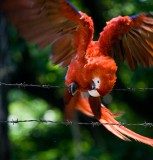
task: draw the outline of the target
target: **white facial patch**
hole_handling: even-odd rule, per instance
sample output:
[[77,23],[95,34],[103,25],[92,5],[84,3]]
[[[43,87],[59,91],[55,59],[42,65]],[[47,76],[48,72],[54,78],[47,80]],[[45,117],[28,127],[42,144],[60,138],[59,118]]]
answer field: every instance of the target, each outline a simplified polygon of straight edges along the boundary
[[99,89],[100,85],[100,81],[101,82],[99,78],[97,77],[96,76],[93,80],[94,84],[95,84],[95,88],[98,89]]
[[93,89],[88,91],[91,96],[95,97],[99,97],[100,95],[97,90],[98,89],[99,89],[101,81],[100,80],[98,77],[95,77],[93,80],[92,88]]

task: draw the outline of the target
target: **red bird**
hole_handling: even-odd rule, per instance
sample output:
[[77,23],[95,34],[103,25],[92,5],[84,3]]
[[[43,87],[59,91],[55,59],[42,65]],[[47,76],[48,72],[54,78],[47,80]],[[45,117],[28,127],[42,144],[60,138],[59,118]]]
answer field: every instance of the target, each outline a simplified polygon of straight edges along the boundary
[[153,14],[149,13],[147,14],[143,13],[139,15],[128,17],[130,16],[119,16],[109,21],[100,34],[98,41],[92,41],[94,31],[93,22],[89,16],[82,12],[78,11],[66,0],[7,0],[3,3],[1,3],[1,7],[6,13],[8,18],[24,38],[39,45],[42,49],[48,45],[52,44],[52,50],[51,59],[54,64],[59,64],[62,66],[69,66],[66,74],[65,83],[68,88],[64,96],[66,106],[65,111],[66,117],[70,120],[73,116],[74,110],[77,109],[89,116],[95,117],[98,121],[104,125],[107,129],[120,138],[124,140],[129,140],[128,137],[149,145],[153,147],[153,139],[142,136],[120,125],[107,125],[106,123],[120,124],[113,118],[118,115],[112,113],[105,107],[101,103],[100,96],[104,96],[111,91],[116,81],[116,75],[117,67],[114,59],[121,61],[126,60],[130,68],[134,69],[137,65],[141,65],[145,67],[153,65]]

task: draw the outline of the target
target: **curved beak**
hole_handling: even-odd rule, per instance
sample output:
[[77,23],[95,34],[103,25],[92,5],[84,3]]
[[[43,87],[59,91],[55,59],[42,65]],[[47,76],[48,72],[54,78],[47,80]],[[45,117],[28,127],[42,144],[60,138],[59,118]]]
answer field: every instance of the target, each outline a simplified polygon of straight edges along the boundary
[[96,86],[93,80],[92,82],[92,89],[87,91],[89,92],[88,93],[93,97],[99,97],[100,95],[96,88]]

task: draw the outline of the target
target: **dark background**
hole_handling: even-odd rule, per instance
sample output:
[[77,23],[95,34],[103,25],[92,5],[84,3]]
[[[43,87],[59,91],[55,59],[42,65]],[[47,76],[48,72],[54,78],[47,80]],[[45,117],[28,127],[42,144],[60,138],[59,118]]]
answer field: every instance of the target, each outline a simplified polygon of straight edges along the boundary
[[[134,160],[138,159],[153,160],[153,151],[152,147],[134,141],[132,142],[124,142],[113,135],[102,126],[87,126],[83,125],[79,126],[67,126],[63,125],[36,123],[31,123],[8,124],[0,124],[0,156],[2,159],[23,160],[21,159],[33,160],[37,159],[44,160],[69,160],[73,159],[78,160],[118,160],[129,159]],[[66,68],[61,68],[58,66],[52,66],[50,61],[49,61],[50,47],[40,50],[38,47],[23,40],[12,26],[5,20],[5,16],[0,12],[0,81],[7,83],[17,83],[38,84],[47,84],[60,86],[64,86],[64,79]],[[15,120],[18,118],[19,120],[38,119],[46,119],[56,121],[63,121],[63,111],[64,107],[63,98],[64,88],[58,88],[47,89],[41,88],[25,88],[0,86],[0,120]],[[131,15],[143,12],[148,12],[153,10],[153,0],[98,0],[71,0],[71,3],[75,5],[81,11],[85,12],[93,18],[95,26],[95,35],[94,39],[96,40],[106,23],[110,19],[119,15]],[[123,111],[124,115],[120,118],[118,118],[119,121],[127,123],[134,123],[153,122],[153,91],[149,90],[137,91],[113,91],[102,99],[103,103],[113,112]],[[126,64],[118,64],[119,68],[117,73],[118,79],[115,88],[126,88],[130,87],[137,88],[149,88],[153,87],[153,68],[145,68],[138,67],[135,71],[131,71]],[[129,126],[127,127],[143,135],[153,138],[153,128],[142,126]],[[94,120],[82,114],[77,112],[76,120],[80,122],[90,122]]]

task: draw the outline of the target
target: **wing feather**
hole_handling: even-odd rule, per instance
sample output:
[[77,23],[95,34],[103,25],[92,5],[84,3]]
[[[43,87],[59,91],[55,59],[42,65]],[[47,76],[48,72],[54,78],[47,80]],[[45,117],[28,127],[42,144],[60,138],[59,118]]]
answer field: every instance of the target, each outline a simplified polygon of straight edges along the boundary
[[123,41],[123,47],[126,52],[124,52],[126,59],[127,57],[127,62],[130,67],[131,68],[135,68],[135,65],[136,61],[132,54],[131,53],[130,45],[129,44],[127,40],[127,36],[124,36]]
[[[71,57],[71,53],[73,52],[73,47],[71,43],[71,35],[65,35],[64,37],[59,40],[55,42],[52,48],[52,52],[54,56],[55,55],[54,57],[51,57],[53,64],[56,64],[61,62],[62,59],[62,62],[69,57]],[[69,54],[66,54],[67,53]]]
[[83,13],[79,12],[66,0],[9,0],[4,1],[6,2],[1,3],[1,7],[6,13],[11,23],[16,27],[23,38],[37,44],[39,47],[43,48],[49,45],[52,45],[52,59],[54,64],[61,64],[68,65],[76,54],[76,53],[83,54],[87,47],[93,36],[93,23],[90,17],[89,17]]
[[[152,12],[147,14],[144,13],[139,15],[128,17],[129,16],[121,17],[121,16],[114,18],[109,22],[107,24],[100,36],[99,40],[101,48],[103,53],[112,57],[116,60],[117,60],[121,61],[126,60],[129,66],[133,69],[138,65],[140,65],[144,67],[151,66],[153,65],[153,16]],[[108,38],[108,36],[107,36],[110,29],[111,31]]]
[[[138,34],[136,30],[135,33],[133,30],[131,33],[133,36],[133,38],[136,44],[137,41],[137,48],[139,52],[144,58],[149,60],[149,57],[151,59],[153,55],[153,46],[148,43],[147,40],[142,38],[140,34]],[[153,39],[149,39],[149,42],[153,41],[151,40]],[[137,40],[134,39],[134,37],[137,37]],[[148,57],[145,57],[145,55],[148,55]],[[145,53],[145,54],[141,54],[143,53]]]

